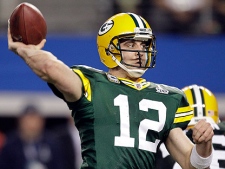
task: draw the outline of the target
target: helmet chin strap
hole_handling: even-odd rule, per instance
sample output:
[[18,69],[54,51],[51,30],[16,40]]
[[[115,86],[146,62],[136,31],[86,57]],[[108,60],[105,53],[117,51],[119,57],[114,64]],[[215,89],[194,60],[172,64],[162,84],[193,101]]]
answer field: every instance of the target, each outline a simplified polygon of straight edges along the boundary
[[112,57],[112,58],[117,64],[119,66],[124,70],[127,72],[129,73],[127,74],[131,75],[129,76],[135,78],[139,78],[145,73],[147,69],[143,70],[137,69],[129,69],[124,65],[119,62],[116,58],[117,57],[114,57],[111,53]]

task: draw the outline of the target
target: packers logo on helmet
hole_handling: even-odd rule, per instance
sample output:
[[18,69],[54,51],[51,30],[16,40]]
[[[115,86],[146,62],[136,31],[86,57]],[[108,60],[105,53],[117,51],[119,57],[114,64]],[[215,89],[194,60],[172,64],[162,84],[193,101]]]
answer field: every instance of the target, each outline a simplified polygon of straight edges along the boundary
[[113,23],[115,23],[111,20],[110,20],[106,22],[101,26],[101,27],[98,33],[99,37],[100,36],[106,33],[113,27]]

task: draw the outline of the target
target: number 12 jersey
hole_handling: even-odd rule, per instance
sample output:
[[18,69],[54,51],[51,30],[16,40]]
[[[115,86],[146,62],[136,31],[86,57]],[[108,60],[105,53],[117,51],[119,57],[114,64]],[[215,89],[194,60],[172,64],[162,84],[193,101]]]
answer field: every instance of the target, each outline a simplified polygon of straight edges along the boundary
[[[72,112],[73,117],[80,136],[83,162],[81,168],[106,169],[106,168],[115,169],[153,169],[155,164],[155,156],[161,142],[165,141],[171,129],[178,127],[185,129],[193,115],[188,103],[182,91],[176,88],[160,84],[148,82],[144,79],[140,78],[138,82],[134,82],[126,79],[118,78],[102,71],[85,66],[73,66],[72,69],[81,78],[83,85],[83,96],[77,101],[73,103],[67,103]],[[49,84],[55,94],[63,99],[63,97],[55,87]]]

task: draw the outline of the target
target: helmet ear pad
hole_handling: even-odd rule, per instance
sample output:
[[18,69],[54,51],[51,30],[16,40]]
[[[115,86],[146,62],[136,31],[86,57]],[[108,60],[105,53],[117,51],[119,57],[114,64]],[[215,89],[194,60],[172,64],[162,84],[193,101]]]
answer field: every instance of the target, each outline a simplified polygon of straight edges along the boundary
[[112,59],[112,55],[109,50],[110,49],[107,49],[103,47],[98,47],[98,51],[102,53],[105,53],[105,57],[101,57],[100,60],[101,58],[101,62],[109,68],[113,68],[117,66],[116,62],[113,62]]
[[121,57],[120,51],[113,45],[111,43],[107,49],[103,47],[99,47],[98,50],[99,52],[104,53],[105,53],[105,56],[107,56],[103,58],[102,56],[101,58],[101,62],[107,66],[109,68],[114,68],[118,66],[119,65],[115,62],[115,58],[116,59],[120,62],[122,58]]

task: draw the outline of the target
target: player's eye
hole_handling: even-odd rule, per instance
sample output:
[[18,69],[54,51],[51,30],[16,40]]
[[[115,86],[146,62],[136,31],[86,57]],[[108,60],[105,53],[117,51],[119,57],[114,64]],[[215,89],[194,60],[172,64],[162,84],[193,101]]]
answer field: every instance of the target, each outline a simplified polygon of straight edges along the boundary
[[133,48],[135,46],[134,43],[130,42],[132,43],[128,43],[125,45],[129,48]]

